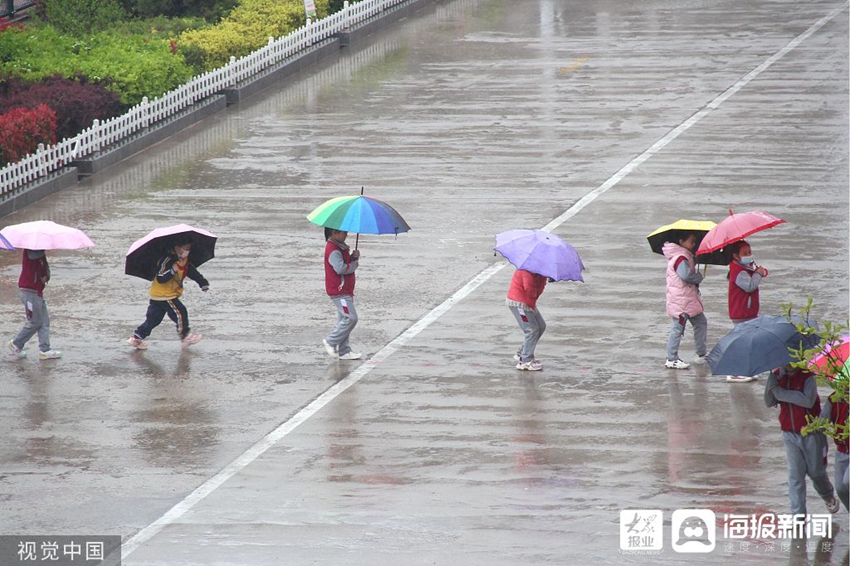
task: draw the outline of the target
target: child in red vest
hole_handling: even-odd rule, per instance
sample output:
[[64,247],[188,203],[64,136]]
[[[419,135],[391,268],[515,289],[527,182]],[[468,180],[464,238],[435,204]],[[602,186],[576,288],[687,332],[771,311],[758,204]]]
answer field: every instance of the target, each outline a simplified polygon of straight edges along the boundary
[[[750,245],[746,241],[742,240],[732,244],[731,249],[732,260],[729,265],[728,284],[728,307],[729,315],[734,325],[756,318],[759,313],[759,286],[763,278],[767,276],[768,272],[766,268],[756,265],[754,262]],[[755,377],[730,375],[726,379],[729,383],[754,381]]]
[[[842,440],[834,439],[837,451],[835,455],[834,483],[837,494],[846,509],[850,508],[848,501],[850,497],[850,459],[848,437]],[[823,413],[828,420],[836,425],[837,432],[841,433],[847,431],[850,405],[846,398],[840,397],[837,393],[833,393],[824,404]]]
[[539,297],[545,288],[549,278],[525,270],[517,269],[512,277],[506,301],[507,305],[515,317],[524,334],[523,344],[513,358],[517,362],[516,369],[528,371],[542,371],[542,365],[534,356],[536,346],[540,338],[546,329],[546,324],[536,305]]
[[358,322],[358,318],[354,303],[355,271],[359,264],[360,250],[351,251],[349,246],[345,242],[348,232],[325,227],[326,246],[324,256],[325,283],[326,291],[336,308],[338,317],[336,326],[332,333],[322,340],[328,356],[344,360],[356,360],[362,357],[361,353],[353,352],[349,344],[350,334]]
[[6,344],[10,356],[17,358],[26,358],[26,353],[23,349],[27,341],[37,333],[39,345],[39,359],[43,360],[60,358],[62,353],[51,348],[49,341],[49,315],[46,303],[43,297],[43,291],[50,278],[50,270],[44,250],[30,250],[24,249],[22,255],[22,269],[18,283],[22,302],[25,307],[26,321],[17,336]]
[[815,377],[812,373],[788,365],[771,373],[765,386],[764,401],[768,407],[780,406],[779,420],[786,451],[788,470],[788,485],[791,513],[795,515],[806,515],[806,475],[810,478],[816,491],[824,501],[830,513],[836,513],[840,509],[840,504],[826,470],[826,462],[827,446],[825,436],[819,432],[813,432],[802,436],[801,431],[806,425],[809,419],[820,415],[821,410]]

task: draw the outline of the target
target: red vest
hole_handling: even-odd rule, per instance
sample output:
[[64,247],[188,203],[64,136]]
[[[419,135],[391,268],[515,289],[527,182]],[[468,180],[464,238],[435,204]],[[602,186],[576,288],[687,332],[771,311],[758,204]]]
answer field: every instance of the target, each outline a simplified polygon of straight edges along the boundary
[[[816,417],[820,415],[820,403],[819,396],[816,395],[815,404],[809,409],[801,406],[786,402],[779,401],[780,409],[779,420],[782,430],[792,432],[799,433],[807,423],[806,416],[809,415]],[[785,389],[796,391],[802,391],[808,379],[814,379],[814,375],[799,369],[795,369],[792,373],[784,375],[778,379],[779,386]]]
[[730,318],[734,320],[743,319],[751,319],[757,317],[759,312],[759,288],[751,293],[747,293],[736,284],[738,274],[744,271],[748,271],[741,265],[733,261],[729,265],[730,270],[729,274],[728,289],[728,308]]
[[[848,416],[849,418],[848,410],[850,406],[846,401],[843,400],[839,402],[831,402],[831,415],[829,416],[829,420],[846,428],[840,430],[845,430],[848,425]],[[848,438],[846,438],[842,441],[835,439],[837,450],[846,454],[848,453]]]
[[49,276],[49,268],[46,256],[36,259],[30,259],[27,250],[23,250],[22,270],[18,283],[19,288],[37,291],[38,296],[43,296],[43,290],[46,284],[42,281],[42,277]]
[[329,239],[326,244],[324,256],[325,280],[326,291],[329,296],[346,295],[354,296],[355,278],[355,274],[341,275],[336,273],[329,261],[330,256],[333,251],[339,251],[343,255],[343,260],[347,265],[351,263],[350,256],[350,250],[341,248]]

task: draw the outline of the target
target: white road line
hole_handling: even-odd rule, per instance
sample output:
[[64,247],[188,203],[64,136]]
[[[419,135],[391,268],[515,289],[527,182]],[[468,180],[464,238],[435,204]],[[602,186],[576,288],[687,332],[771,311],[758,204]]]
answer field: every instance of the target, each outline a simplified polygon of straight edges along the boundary
[[[344,378],[326,390],[292,417],[277,427],[155,521],[122,544],[122,557],[126,557],[164,528],[177,520],[228,480],[250,464],[339,395],[357,382],[428,327],[508,264],[499,262],[486,268],[445,301],[431,311]],[[737,82],[618,171],[601,185],[590,192],[542,229],[550,232],[561,225],[615,185],[635,169],[720,105],[727,99],[814,33],[841,12],[850,1],[839,7],[813,25],[783,48]]]

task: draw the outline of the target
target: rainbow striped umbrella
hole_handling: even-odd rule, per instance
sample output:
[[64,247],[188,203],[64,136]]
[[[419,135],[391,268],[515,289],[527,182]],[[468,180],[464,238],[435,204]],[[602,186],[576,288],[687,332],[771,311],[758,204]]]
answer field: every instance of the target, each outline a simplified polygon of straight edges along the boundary
[[337,197],[326,201],[310,213],[306,218],[312,223],[328,228],[360,234],[396,234],[409,231],[410,227],[397,211],[392,206],[382,201],[360,195]]

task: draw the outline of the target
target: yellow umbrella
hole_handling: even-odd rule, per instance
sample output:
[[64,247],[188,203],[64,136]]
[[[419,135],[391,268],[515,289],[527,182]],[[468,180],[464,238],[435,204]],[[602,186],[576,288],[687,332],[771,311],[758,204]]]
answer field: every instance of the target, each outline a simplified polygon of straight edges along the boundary
[[[685,233],[695,233],[697,236],[696,248],[697,250],[702,239],[717,224],[711,221],[705,221],[684,219],[680,219],[675,222],[661,227],[657,229],[647,236],[647,239],[653,252],[659,254],[663,254],[662,249],[665,242],[670,241],[680,234]],[[704,254],[697,257],[697,261],[703,264],[728,265],[730,260],[725,253],[720,251],[709,254]]]

